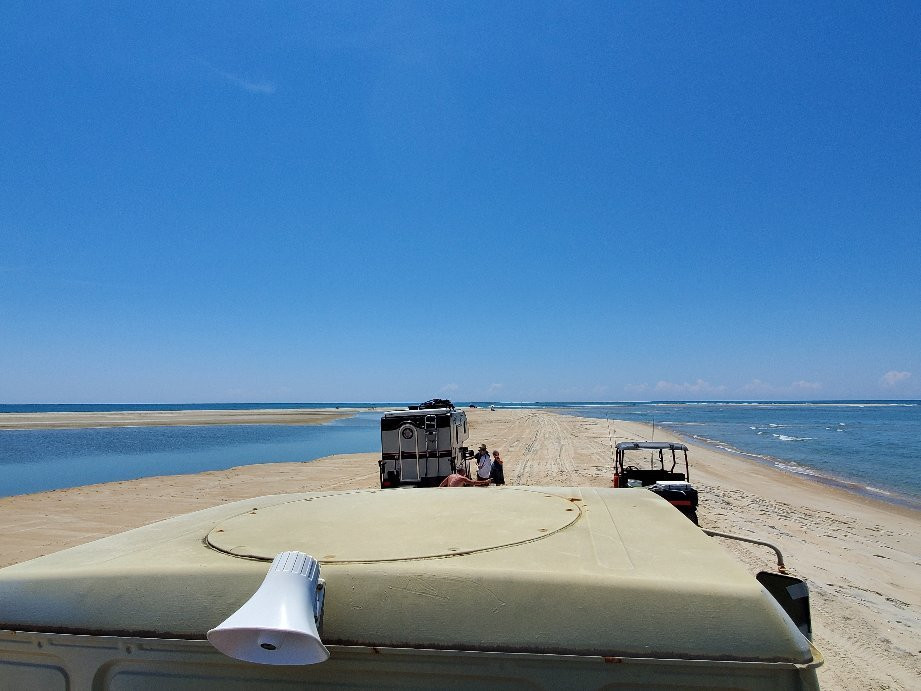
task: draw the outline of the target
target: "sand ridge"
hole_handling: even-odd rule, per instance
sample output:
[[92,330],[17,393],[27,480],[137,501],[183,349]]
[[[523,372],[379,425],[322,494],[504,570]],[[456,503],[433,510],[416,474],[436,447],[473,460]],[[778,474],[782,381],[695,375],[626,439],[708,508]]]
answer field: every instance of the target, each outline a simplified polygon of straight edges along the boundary
[[353,414],[353,410],[329,409],[178,410],[87,412],[0,413],[0,430],[126,427],[149,426],[186,426],[240,424],[288,424],[292,425],[321,424]]
[[[746,459],[690,443],[691,479],[700,491],[700,526],[769,541],[780,547],[791,572],[807,579],[811,591],[815,643],[827,659],[818,676],[824,689],[916,689],[921,678],[921,513],[853,494]],[[378,487],[377,453],[335,456],[306,463],[260,464],[198,474],[147,478],[0,499],[0,565],[10,564],[169,517],[244,498],[285,492]],[[472,448],[482,443],[502,451],[508,484],[610,487],[614,444],[619,441],[648,439],[652,428],[638,423],[576,417],[539,409],[468,410]],[[762,547],[721,540],[722,545],[753,571],[774,569],[773,553]],[[655,440],[677,439],[656,427]],[[463,491],[502,491],[472,488]]]

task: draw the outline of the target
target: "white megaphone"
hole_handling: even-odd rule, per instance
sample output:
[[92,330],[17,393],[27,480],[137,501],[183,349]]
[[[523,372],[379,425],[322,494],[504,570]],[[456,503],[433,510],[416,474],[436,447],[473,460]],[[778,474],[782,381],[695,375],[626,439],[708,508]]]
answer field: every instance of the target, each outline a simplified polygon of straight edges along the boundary
[[319,578],[319,563],[312,557],[299,551],[287,551],[276,555],[262,584],[247,602],[221,624],[207,633],[207,637],[212,645],[227,656],[249,662],[278,665],[303,665],[319,663],[328,659],[330,653],[319,638],[318,627],[321,623],[325,589],[324,581]]

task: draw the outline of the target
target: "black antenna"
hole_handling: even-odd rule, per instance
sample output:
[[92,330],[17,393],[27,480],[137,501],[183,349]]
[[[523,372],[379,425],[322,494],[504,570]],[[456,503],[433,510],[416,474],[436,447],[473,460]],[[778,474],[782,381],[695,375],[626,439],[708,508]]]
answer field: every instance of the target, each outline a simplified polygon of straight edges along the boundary
[[613,433],[614,431],[611,425],[610,413],[606,413],[605,415],[608,425],[609,436],[609,440],[611,448],[612,458],[612,463],[616,463],[615,454],[615,448],[613,438]]

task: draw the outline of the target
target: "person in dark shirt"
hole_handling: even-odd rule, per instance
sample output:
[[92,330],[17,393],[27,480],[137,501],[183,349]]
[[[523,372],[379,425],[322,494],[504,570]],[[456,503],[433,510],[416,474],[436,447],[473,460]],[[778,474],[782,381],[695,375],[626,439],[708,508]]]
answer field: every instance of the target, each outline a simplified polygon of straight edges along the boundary
[[492,453],[491,479],[495,485],[503,485],[505,484],[503,463],[498,450],[494,450]]

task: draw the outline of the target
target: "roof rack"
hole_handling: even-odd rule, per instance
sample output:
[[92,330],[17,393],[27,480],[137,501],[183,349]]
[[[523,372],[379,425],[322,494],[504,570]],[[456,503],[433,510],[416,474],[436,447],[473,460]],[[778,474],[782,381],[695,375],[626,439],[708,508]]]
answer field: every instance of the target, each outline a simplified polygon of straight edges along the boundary
[[415,406],[409,406],[409,410],[436,409],[455,409],[454,403],[447,399],[439,399],[431,399]]

